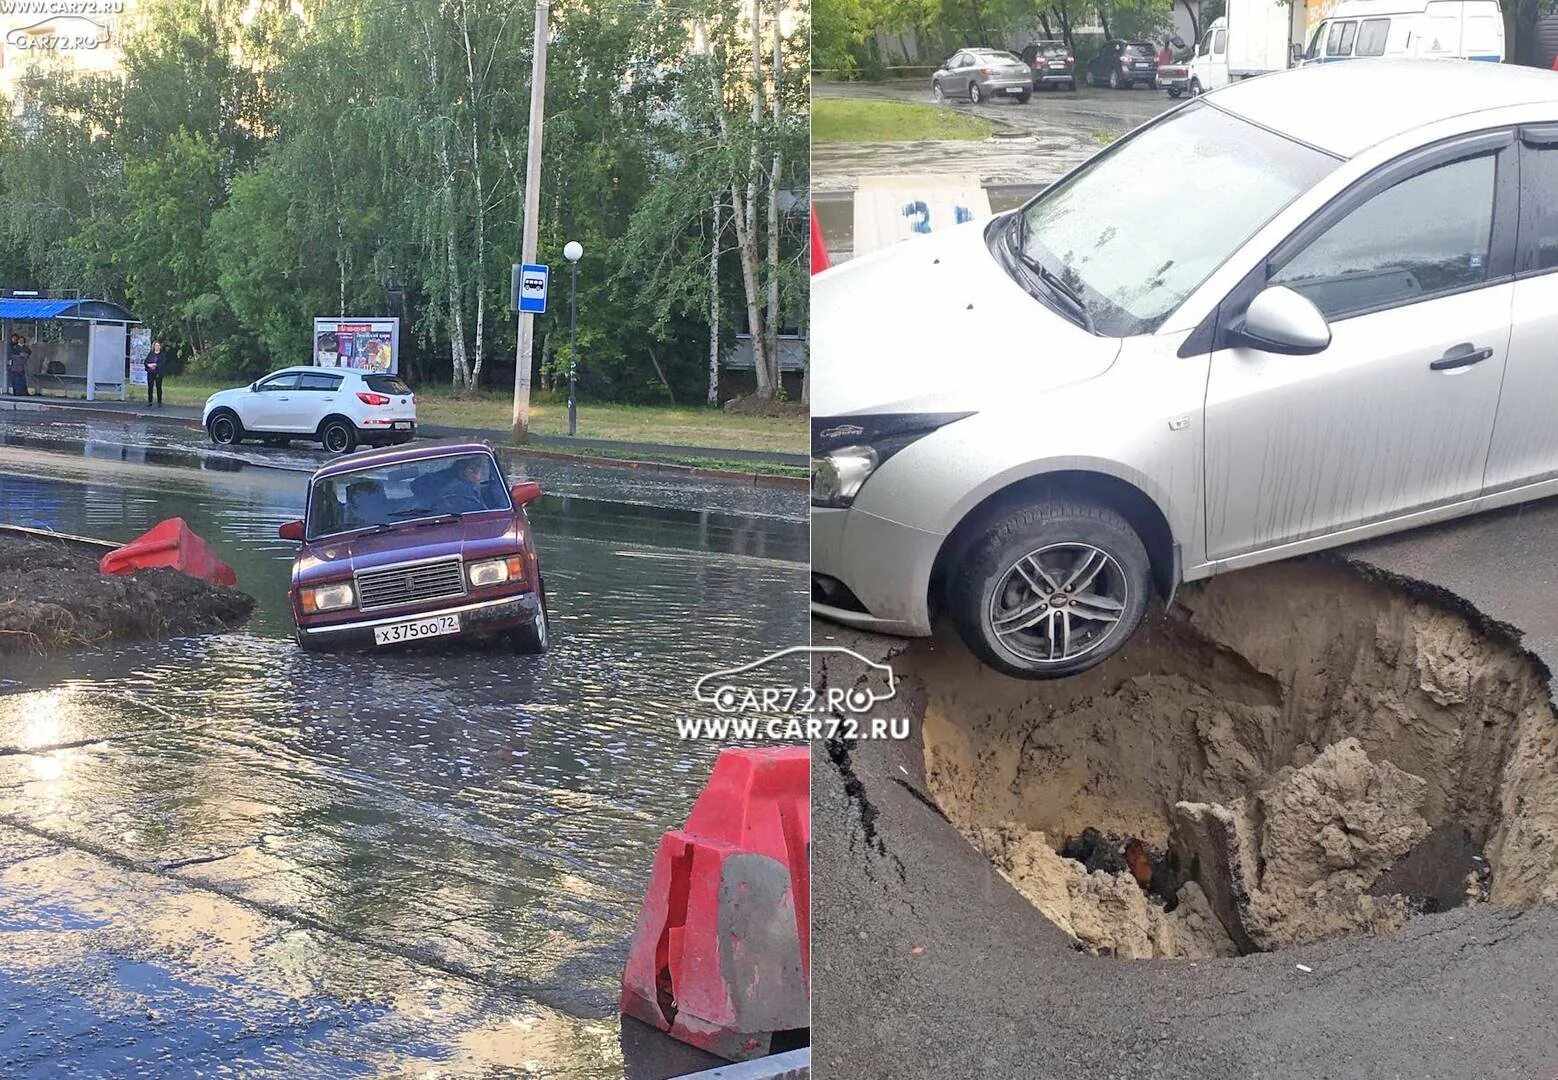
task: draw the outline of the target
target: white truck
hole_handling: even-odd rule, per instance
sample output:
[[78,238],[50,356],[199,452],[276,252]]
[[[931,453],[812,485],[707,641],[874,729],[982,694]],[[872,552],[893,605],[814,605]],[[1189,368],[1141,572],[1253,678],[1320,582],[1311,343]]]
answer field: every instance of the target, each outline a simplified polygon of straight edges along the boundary
[[1323,18],[1313,25],[1299,63],[1303,65],[1364,57],[1422,57],[1501,62],[1505,51],[1503,16],[1497,0],[1342,0],[1327,10]]
[[1286,69],[1291,61],[1290,36],[1291,8],[1274,0],[1228,0],[1226,15],[1214,20],[1198,44],[1195,55],[1188,64],[1188,91],[1194,95],[1226,85],[1229,81]]

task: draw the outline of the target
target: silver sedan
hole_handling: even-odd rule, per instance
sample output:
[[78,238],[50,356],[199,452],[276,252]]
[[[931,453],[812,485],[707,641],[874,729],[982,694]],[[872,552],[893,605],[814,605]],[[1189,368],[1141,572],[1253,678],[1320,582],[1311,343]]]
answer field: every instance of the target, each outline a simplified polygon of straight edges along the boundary
[[[1235,84],[1172,110],[1126,136],[1016,211],[900,244],[817,275],[813,285],[813,608],[820,615],[875,631],[924,636],[940,611],[984,662],[1017,677],[1062,677],[1098,663],[1126,643],[1154,594],[1170,596],[1179,583],[1558,492],[1558,212],[1558,79],[1546,71],[1471,62],[1362,60],[1310,67]],[[1162,183],[1163,175],[1193,176],[1194,189]]]

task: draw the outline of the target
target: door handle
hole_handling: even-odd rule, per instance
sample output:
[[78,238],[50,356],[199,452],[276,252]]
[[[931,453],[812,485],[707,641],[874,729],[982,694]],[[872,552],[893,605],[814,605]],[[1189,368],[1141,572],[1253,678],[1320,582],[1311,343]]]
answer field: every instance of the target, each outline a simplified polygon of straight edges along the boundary
[[1431,362],[1429,366],[1433,370],[1452,370],[1467,367],[1480,362],[1491,357],[1493,352],[1491,347],[1478,348],[1469,343],[1462,343],[1451,347],[1441,358]]

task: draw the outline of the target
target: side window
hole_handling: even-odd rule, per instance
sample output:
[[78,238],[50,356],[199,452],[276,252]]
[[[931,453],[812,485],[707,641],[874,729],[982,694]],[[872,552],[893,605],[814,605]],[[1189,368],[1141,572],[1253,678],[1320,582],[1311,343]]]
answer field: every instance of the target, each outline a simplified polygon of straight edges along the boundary
[[1197,51],[1197,55],[1205,56],[1210,54],[1214,32],[1209,30],[1204,36]]
[[291,391],[299,389],[299,376],[295,373],[277,376],[260,383],[258,389],[263,392],[286,391]]
[[1225,52],[1226,36],[1226,30],[1220,29],[1215,32],[1213,44],[1213,51],[1214,55],[1221,55]]
[[334,376],[321,374],[305,373],[300,376],[300,389],[308,391],[333,392],[339,389],[343,380],[340,376]]
[[1357,34],[1355,56],[1380,56],[1384,54],[1390,26],[1390,19],[1371,19],[1360,22]]
[[1352,52],[1354,39],[1356,31],[1356,23],[1352,21],[1332,22],[1328,35],[1326,46],[1326,56],[1350,56]]
[[1475,285],[1486,280],[1495,190],[1495,155],[1488,154],[1439,166],[1400,182],[1369,199],[1326,230],[1272,275],[1269,283],[1287,285],[1309,298],[1330,319],[1411,303],[1430,296]]
[[1558,196],[1558,145],[1539,147],[1524,146],[1521,164],[1523,193],[1519,234],[1523,251],[1519,268],[1523,272],[1558,270]]
[[1325,26],[1323,23],[1315,28],[1303,56],[1308,61],[1319,57],[1321,43],[1324,36]]

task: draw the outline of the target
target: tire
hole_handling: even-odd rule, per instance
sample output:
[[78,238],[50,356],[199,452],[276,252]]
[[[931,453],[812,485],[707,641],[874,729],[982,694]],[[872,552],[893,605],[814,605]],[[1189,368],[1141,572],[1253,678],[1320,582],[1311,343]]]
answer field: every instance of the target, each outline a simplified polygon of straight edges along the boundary
[[312,653],[318,653],[324,651],[321,645],[306,635],[299,629],[295,629],[294,634],[294,638],[296,643],[301,650]]
[[1022,93],[1015,95],[1016,101],[1020,104],[1027,104],[1031,98],[1031,92],[1027,93]]
[[1108,80],[1108,85],[1111,90],[1119,90],[1121,87],[1119,74],[1117,70],[1111,70]]
[[544,582],[539,596],[540,608],[537,618],[527,625],[511,631],[510,638],[514,653],[521,655],[542,655],[549,649],[550,639],[545,589]]
[[331,417],[322,423],[319,433],[320,443],[326,451],[333,454],[342,455],[349,453],[357,444],[357,433],[354,425],[341,417]]
[[[988,531],[970,545],[950,585],[948,609],[960,636],[977,657],[996,670],[1018,678],[1043,679],[1071,676],[1104,661],[1126,643],[1144,616],[1151,587],[1151,564],[1140,537],[1118,511],[1058,494],[1035,505],[1017,508],[992,521]],[[993,625],[1000,610],[1013,625],[1002,634]],[[1085,577],[1085,588],[1062,592],[1074,577]],[[1036,580],[1051,596],[1047,603],[1027,582]]]
[[976,81],[971,80],[969,86],[968,97],[971,104],[977,105],[981,103],[983,99],[982,93]]
[[1177,87],[1172,87],[1167,90],[1168,97],[1171,99],[1177,99],[1181,96],[1182,90]]
[[228,409],[222,409],[212,415],[207,424],[208,436],[214,444],[221,446],[237,445],[241,443],[244,437],[244,430],[241,422],[236,413]]
[[933,102],[937,104],[945,104],[946,98],[940,82],[933,80],[932,89],[932,94]]
[[1087,86],[1091,88],[1096,87],[1096,84],[1092,70],[1089,69],[1084,72],[1084,81]]
[[1193,98],[1200,96],[1203,91],[1198,79],[1192,78],[1189,87],[1189,96]]

